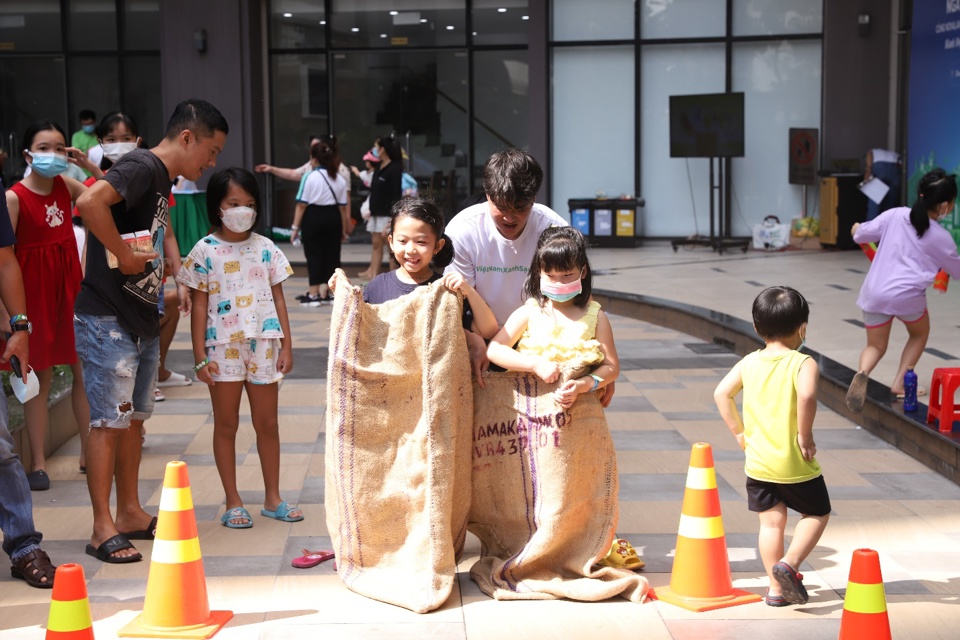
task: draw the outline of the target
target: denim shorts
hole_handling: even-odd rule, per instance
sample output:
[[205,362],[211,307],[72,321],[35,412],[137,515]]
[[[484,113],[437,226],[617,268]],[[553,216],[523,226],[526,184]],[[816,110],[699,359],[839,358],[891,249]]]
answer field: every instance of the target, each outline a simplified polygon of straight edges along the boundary
[[[90,427],[127,428],[132,420],[146,420],[152,415],[159,362],[159,337],[139,338],[122,327],[114,316],[95,316],[77,313],[74,318],[77,352],[81,362],[85,388],[90,407]],[[120,408],[129,403],[130,407]]]

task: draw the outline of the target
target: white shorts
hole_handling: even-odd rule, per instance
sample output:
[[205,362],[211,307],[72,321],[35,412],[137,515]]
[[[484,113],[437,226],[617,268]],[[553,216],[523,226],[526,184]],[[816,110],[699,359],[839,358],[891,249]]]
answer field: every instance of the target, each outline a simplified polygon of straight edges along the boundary
[[[892,322],[894,316],[886,314],[863,311],[864,324],[866,328],[877,328],[883,326]],[[895,316],[905,324],[911,324],[920,320],[928,314],[925,308],[922,312],[903,316]]]
[[215,382],[241,382],[248,381],[254,384],[273,384],[284,378],[283,374],[277,371],[277,363],[280,347],[280,339],[252,339],[206,347],[206,354],[210,361],[218,364],[219,374],[212,376]]
[[388,228],[390,221],[390,217],[386,216],[372,216],[366,223],[366,228],[369,233],[380,233],[384,231]]

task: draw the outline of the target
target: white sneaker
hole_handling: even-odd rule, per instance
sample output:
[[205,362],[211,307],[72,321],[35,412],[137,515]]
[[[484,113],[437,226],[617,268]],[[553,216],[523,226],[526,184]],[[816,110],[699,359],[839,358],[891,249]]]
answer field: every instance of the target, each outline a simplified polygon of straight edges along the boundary
[[301,301],[301,306],[310,307],[320,307],[322,304],[322,299],[318,296],[311,296],[307,295],[305,299]]
[[158,388],[156,388],[155,391],[155,402],[161,402],[166,400],[166,398],[162,391]]
[[169,377],[164,380],[158,380],[157,387],[169,387],[188,386],[192,384],[192,381],[185,376],[176,372],[171,372]]

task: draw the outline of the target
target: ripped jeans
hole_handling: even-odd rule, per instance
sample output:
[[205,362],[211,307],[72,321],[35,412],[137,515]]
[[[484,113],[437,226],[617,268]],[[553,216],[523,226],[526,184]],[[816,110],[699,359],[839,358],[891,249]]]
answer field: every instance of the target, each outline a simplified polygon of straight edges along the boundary
[[90,408],[90,427],[127,428],[132,420],[146,420],[152,415],[159,362],[159,337],[139,338],[120,326],[116,317],[75,314],[74,321],[77,353],[81,362],[85,388]]

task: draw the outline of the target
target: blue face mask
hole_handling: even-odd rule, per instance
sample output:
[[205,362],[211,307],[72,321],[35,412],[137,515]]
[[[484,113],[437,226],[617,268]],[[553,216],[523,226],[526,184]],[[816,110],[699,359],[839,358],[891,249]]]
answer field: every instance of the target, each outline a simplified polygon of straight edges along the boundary
[[95,129],[95,125],[93,124],[89,124],[87,125],[82,125],[82,129],[85,133],[90,134],[94,133]]
[[49,178],[55,177],[66,171],[68,167],[68,161],[66,156],[54,153],[42,152],[28,152],[33,161],[31,165],[33,171],[35,171],[40,175]]

